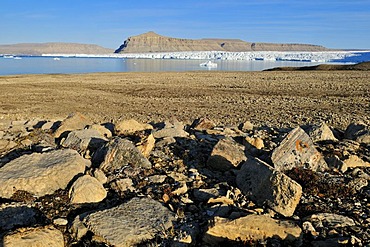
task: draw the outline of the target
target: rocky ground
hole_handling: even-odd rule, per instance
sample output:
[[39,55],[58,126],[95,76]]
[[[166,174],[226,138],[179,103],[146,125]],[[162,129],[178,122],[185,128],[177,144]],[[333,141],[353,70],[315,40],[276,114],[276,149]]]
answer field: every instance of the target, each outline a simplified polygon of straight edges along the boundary
[[[0,246],[27,246],[31,243],[41,246],[323,246],[370,246],[370,169],[369,74],[365,72],[346,72],[329,72],[193,73],[174,73],[17,76],[1,77],[0,164]],[[69,115],[65,112],[77,112]]]
[[97,123],[77,112],[60,121],[41,120],[23,121],[1,120],[0,125],[0,219],[0,231],[3,246],[27,246],[31,243],[41,246],[280,246],[369,246],[370,240],[370,127],[363,123],[352,123],[345,129],[332,128],[324,123],[293,128],[279,128],[255,125],[248,121],[236,126],[218,126],[211,120],[206,118],[196,119],[190,126],[173,119],[168,121],[148,124],[131,119],[118,122]]

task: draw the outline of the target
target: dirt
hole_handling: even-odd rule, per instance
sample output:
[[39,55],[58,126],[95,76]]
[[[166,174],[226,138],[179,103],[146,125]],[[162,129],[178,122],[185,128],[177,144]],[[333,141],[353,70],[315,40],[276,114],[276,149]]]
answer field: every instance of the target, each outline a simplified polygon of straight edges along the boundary
[[317,123],[323,120],[333,127],[344,129],[349,123],[360,120],[370,124],[370,73],[366,71],[298,71],[260,72],[224,72],[212,71],[206,72],[112,73],[77,74],[73,75],[60,74],[0,76],[0,119],[22,120],[29,119],[63,119],[72,112],[80,112],[97,122],[114,121],[131,118],[145,122],[160,122],[174,117],[188,124],[198,117],[208,117],[220,125],[237,125],[248,120],[258,125],[281,126],[291,126]]

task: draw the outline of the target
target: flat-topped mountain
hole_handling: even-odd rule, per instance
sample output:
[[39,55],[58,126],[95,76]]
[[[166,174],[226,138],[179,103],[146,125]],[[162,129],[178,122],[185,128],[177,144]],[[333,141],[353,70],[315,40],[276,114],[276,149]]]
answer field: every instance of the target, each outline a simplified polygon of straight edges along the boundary
[[0,45],[0,54],[6,54],[29,55],[38,55],[50,53],[55,54],[106,54],[114,52],[112,49],[108,49],[97,45],[90,44],[68,43],[60,43],[54,42],[56,43],[25,43],[6,45]]
[[266,43],[256,43],[248,42],[238,39],[201,39],[197,40],[189,39],[184,39],[162,36],[153,32],[148,32],[140,35],[129,37],[114,53],[135,53],[158,52],[194,51],[228,51],[233,52],[256,51],[324,51],[329,49],[322,46],[305,44],[288,44]]

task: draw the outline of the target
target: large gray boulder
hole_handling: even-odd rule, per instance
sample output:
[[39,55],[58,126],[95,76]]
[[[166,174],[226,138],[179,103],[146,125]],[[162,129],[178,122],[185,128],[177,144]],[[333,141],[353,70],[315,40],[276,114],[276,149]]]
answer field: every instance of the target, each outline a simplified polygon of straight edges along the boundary
[[18,190],[26,191],[38,197],[48,194],[50,194],[59,189],[65,189],[69,183],[77,174],[84,173],[85,167],[90,165],[90,161],[83,159],[75,150],[67,149],[62,150],[58,150],[45,153],[35,153],[28,155],[24,155],[16,159],[11,161],[0,168],[0,197],[9,198]]
[[117,137],[116,137],[101,148],[94,157],[95,162],[101,162],[98,168],[107,173],[114,172],[115,170],[120,169],[129,165],[134,168],[150,168],[153,166],[149,161],[131,141]]
[[277,148],[275,148],[272,154],[271,159],[274,165],[275,169],[279,171],[283,171],[290,170],[297,167],[303,167],[315,171],[323,171],[328,169],[327,165],[321,153],[318,152],[309,136],[299,127],[297,127],[290,132],[284,139]]
[[135,246],[144,241],[153,239],[158,234],[169,229],[172,225],[172,221],[175,220],[173,213],[160,203],[149,198],[140,198],[136,197],[125,203],[113,208],[97,212],[90,214],[83,219],[84,225],[97,236],[101,237],[108,244],[119,247],[128,246]]
[[72,131],[68,134],[67,138],[61,141],[61,145],[64,147],[70,148],[81,152],[85,151],[89,148],[94,149],[96,149],[106,142],[108,141],[100,132],[94,129],[85,129],[81,130],[78,130]]
[[300,200],[302,193],[302,187],[296,182],[281,172],[278,171],[273,168],[259,159],[249,158],[243,165],[240,171],[237,175],[236,181],[237,185],[242,192],[253,200],[257,205],[261,206],[265,204],[275,211],[287,217],[292,216]]

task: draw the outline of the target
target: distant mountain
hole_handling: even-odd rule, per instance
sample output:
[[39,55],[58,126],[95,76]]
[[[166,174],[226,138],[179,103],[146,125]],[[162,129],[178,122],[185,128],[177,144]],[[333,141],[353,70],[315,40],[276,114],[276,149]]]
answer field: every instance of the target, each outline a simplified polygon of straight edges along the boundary
[[38,55],[50,53],[55,54],[106,54],[113,53],[113,49],[108,49],[97,45],[89,44],[67,43],[19,43],[21,44],[0,45],[0,54],[5,54],[28,55]]
[[330,50],[322,46],[305,44],[286,44],[264,43],[252,43],[237,39],[201,39],[197,40],[189,39],[184,39],[162,36],[153,32],[148,32],[140,35],[129,37],[114,53],[135,53],[158,52],[192,51],[229,51],[233,52],[254,51],[321,51]]

